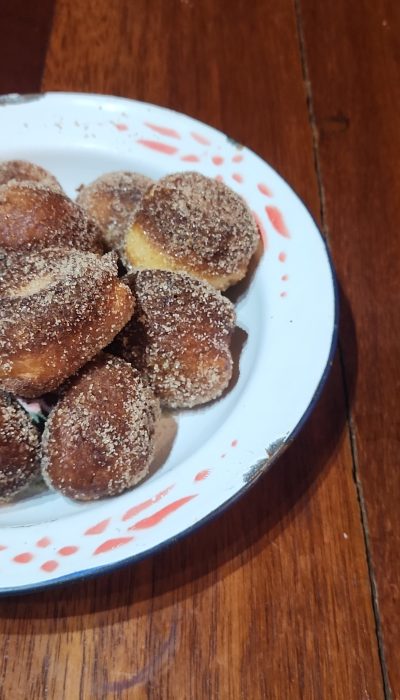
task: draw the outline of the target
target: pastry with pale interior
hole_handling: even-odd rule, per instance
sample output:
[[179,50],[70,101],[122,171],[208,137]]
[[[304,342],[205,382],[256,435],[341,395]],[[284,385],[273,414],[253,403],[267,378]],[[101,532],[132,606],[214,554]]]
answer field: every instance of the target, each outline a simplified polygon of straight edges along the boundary
[[134,301],[128,286],[120,281],[117,276],[116,253],[109,253],[102,257],[92,253],[69,249],[52,247],[44,250],[14,253],[0,256],[0,388],[25,397],[37,397],[56,388],[68,377],[81,367],[111,341],[133,315]]
[[136,301],[136,308],[132,319],[116,338],[112,346],[112,351],[129,361],[145,375],[163,405],[175,408],[192,407],[217,398],[227,386],[232,374],[232,358],[229,347],[235,324],[235,312],[233,304],[210,285],[186,274],[159,270],[141,270],[127,277]]
[[242,198],[223,183],[194,172],[185,172],[168,175],[150,186],[145,193],[127,234],[125,255],[132,266],[139,268],[150,268],[184,272],[208,282],[218,289],[224,290],[244,278],[251,258],[257,248],[258,234],[253,215]]
[[118,171],[104,174],[88,185],[81,187],[76,201],[96,224],[102,232],[103,239],[108,249],[113,249],[123,254],[125,245],[125,237],[128,226],[135,214],[145,191],[152,183],[151,179],[138,173],[126,171]]
[[39,457],[40,439],[38,430],[32,422],[26,412],[16,400],[4,392],[0,391],[0,502],[8,501],[25,488],[40,474],[40,461]]
[[103,249],[98,230],[80,207],[63,193],[44,183],[12,180],[5,184],[0,186],[0,250],[8,252],[18,250],[28,251],[55,245],[100,253]]
[[122,360],[105,354],[101,354],[70,380],[59,402],[50,414],[44,431],[42,443],[42,475],[47,484],[64,495],[77,500],[92,500],[107,496],[115,496],[135,485],[147,475],[154,452],[154,442],[155,428],[160,414],[158,401],[151,390],[143,381],[138,371]]

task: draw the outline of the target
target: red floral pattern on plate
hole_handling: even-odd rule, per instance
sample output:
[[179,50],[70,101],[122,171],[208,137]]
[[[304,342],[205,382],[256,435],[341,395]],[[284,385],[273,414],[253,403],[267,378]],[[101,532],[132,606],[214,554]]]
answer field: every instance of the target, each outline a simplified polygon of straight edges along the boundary
[[206,469],[197,473],[194,478],[194,481],[202,481],[206,479],[210,475],[211,471],[210,469]]
[[153,527],[157,525],[172,513],[180,508],[191,500],[197,496],[197,494],[193,494],[176,500],[161,509],[150,516],[139,521],[127,529],[132,530],[137,530],[146,529]]
[[282,236],[286,238],[290,238],[290,234],[285,222],[282,212],[276,207],[272,206],[268,206],[265,208],[269,219],[276,232]]
[[129,537],[124,537],[112,538],[104,542],[100,545],[94,550],[93,555],[98,555],[120,547],[130,542],[134,539],[132,535]]
[[149,128],[163,136],[167,136],[172,138],[179,139],[181,138],[180,134],[174,129],[169,127],[162,126],[147,122],[143,123]]
[[102,534],[107,528],[111,520],[110,517],[99,522],[95,525],[87,529],[84,533],[85,535],[89,536],[93,535]]
[[138,139],[136,142],[150,149],[166,155],[172,155],[176,154],[178,150],[176,147],[166,143],[145,139]]

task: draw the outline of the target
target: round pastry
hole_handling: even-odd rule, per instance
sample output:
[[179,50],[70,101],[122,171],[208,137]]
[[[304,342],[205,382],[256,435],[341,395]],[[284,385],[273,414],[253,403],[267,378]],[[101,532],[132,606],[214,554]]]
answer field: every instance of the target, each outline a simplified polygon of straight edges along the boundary
[[0,388],[27,397],[37,397],[56,388],[68,377],[82,366],[113,339],[133,314],[134,300],[128,287],[117,279],[116,253],[109,253],[102,257],[86,252],[52,247],[42,251],[11,253],[0,258]]
[[154,450],[154,436],[156,423],[159,417],[159,403],[148,386],[144,384],[138,372],[125,361],[103,354],[89,364],[75,377],[50,415],[44,431],[42,445],[42,475],[48,485],[68,497],[79,500],[91,500],[119,494],[139,482],[147,475]]
[[90,184],[81,187],[76,201],[86,212],[91,219],[95,222],[102,232],[104,240],[108,249],[114,249],[123,254],[125,243],[125,237],[128,225],[132,219],[139,205],[143,195],[152,182],[151,178],[132,172],[117,171],[105,174]]
[[224,290],[244,277],[250,260],[257,247],[258,234],[254,219],[244,200],[224,184],[195,172],[184,172],[170,175],[161,179],[147,190],[135,216],[133,225],[128,229],[126,241],[126,256],[130,263],[139,268],[151,268],[182,271],[209,282],[218,289]]
[[227,386],[232,375],[232,359],[229,346],[235,323],[235,312],[233,304],[207,283],[195,279],[186,274],[157,270],[142,270],[128,277],[136,299],[136,306],[133,318],[117,337],[111,349],[141,370],[147,377],[156,394],[164,405],[175,408],[190,407],[207,402],[218,397]]
[[43,168],[31,162],[20,160],[11,160],[0,162],[0,185],[7,184],[10,180],[15,180],[20,182],[24,181],[39,182],[51,188],[61,192],[63,191],[61,186],[55,177],[49,172]]
[[40,473],[39,448],[40,444],[39,433],[23,408],[10,396],[0,390],[0,501],[7,501],[30,484]]
[[6,184],[0,186],[0,248],[6,251],[19,250],[27,251],[34,248],[45,247],[53,245],[71,247],[94,252],[103,252],[97,229],[88,219],[81,208],[64,194],[41,183],[33,182],[20,182],[13,180]]

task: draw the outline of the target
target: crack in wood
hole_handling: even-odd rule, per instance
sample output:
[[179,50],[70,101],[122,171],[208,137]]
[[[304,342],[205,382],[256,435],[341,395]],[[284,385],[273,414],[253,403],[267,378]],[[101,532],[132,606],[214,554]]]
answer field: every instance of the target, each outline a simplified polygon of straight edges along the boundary
[[[360,515],[371,594],[371,601],[375,623],[375,629],[385,700],[392,700],[392,694],[385,655],[381,620],[379,607],[377,585],[372,558],[367,513],[359,469],[356,434],[353,421],[347,376],[343,350],[339,339],[338,346],[338,352],[341,370],[345,402],[349,439],[352,459],[353,475]],[[312,88],[306,53],[306,42],[303,27],[301,7],[301,0],[293,0],[302,71],[310,126],[312,134],[313,156],[319,196],[321,230],[329,248],[330,232],[328,223],[326,199],[323,181],[319,150],[319,131],[314,108]]]

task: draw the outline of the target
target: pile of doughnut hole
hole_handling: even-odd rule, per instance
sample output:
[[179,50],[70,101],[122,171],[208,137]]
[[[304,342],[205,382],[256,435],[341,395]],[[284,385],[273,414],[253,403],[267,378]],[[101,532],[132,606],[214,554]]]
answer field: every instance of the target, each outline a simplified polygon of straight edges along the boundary
[[[235,306],[221,293],[244,278],[259,240],[254,218],[242,198],[222,183],[195,172],[174,173],[155,181],[134,172],[110,172],[79,188],[76,201],[69,199],[54,176],[37,165],[23,161],[0,162],[0,502],[10,501],[41,477],[48,487],[71,499],[87,501],[120,494],[147,477],[153,456],[156,429],[163,409],[191,408],[217,399],[230,383],[233,364],[230,345],[235,324]],[[41,432],[22,404],[40,397],[52,397],[52,407]]]

